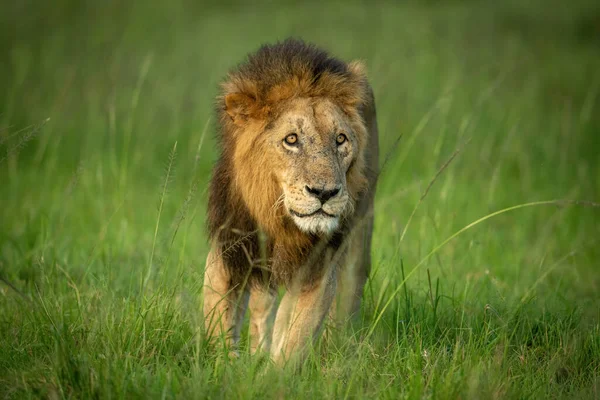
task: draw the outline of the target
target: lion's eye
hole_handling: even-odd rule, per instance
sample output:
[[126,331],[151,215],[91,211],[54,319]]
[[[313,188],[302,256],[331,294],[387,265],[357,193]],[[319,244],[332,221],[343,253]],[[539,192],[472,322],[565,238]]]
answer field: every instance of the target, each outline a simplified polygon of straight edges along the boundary
[[339,134],[336,139],[336,143],[339,145],[340,145],[347,141],[347,138],[345,134]]
[[287,135],[284,140],[286,144],[290,145],[294,145],[297,143],[298,139],[298,138],[297,134],[293,133],[292,133],[288,135]]

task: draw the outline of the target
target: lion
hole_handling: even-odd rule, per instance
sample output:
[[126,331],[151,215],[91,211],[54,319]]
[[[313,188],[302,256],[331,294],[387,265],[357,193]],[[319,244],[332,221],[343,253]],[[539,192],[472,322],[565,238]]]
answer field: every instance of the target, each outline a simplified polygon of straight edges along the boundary
[[[361,297],[370,268],[371,239],[373,227],[373,204],[378,171],[378,132],[373,92],[361,61],[343,62],[315,46],[296,39],[289,39],[275,44],[263,46],[229,74],[221,86],[222,90],[217,100],[219,158],[214,167],[210,183],[207,219],[211,247],[206,262],[203,290],[205,328],[209,337],[220,335],[235,349],[246,308],[250,311],[250,352],[266,351],[277,365],[303,360],[310,342],[318,337],[326,317],[335,307],[335,315],[353,315],[359,310]],[[287,290],[277,308],[276,303],[279,286],[284,286]]]

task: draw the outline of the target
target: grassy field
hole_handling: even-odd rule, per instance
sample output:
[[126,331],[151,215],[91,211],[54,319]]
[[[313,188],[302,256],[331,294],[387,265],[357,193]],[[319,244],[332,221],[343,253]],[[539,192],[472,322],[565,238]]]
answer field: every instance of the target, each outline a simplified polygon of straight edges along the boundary
[[[229,7],[184,1],[158,2],[57,1],[3,2],[0,11],[0,398],[533,398],[600,398],[600,208],[588,202],[600,202],[600,9],[594,1],[525,3],[517,2],[438,1],[395,3],[337,2]],[[360,319],[349,330],[331,330],[298,373],[265,368],[264,362],[247,354],[244,333],[241,358],[227,363],[207,345],[201,326],[201,286],[207,247],[205,224],[206,187],[215,155],[213,106],[219,80],[251,50],[290,35],[314,41],[344,59],[364,58],[375,92],[385,166],[377,194],[372,273]]]

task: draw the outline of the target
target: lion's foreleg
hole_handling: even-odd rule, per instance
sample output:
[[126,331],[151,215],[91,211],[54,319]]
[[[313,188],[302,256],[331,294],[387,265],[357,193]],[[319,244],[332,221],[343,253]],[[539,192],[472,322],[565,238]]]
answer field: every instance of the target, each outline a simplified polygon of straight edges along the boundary
[[343,326],[352,315],[352,311],[357,299],[355,298],[358,284],[359,272],[357,269],[359,269],[358,261],[353,251],[349,251],[344,257],[341,267],[337,275],[337,287],[335,299],[330,311],[329,316],[332,323],[339,327]]
[[336,273],[335,268],[329,268],[321,279],[314,283],[293,285],[284,296],[277,312],[273,335],[273,346],[271,352],[272,358],[276,364],[282,365],[289,361],[300,362],[304,358],[307,346],[319,335],[325,317],[328,313],[335,296],[336,284]]
[[330,314],[331,319],[337,324],[342,324],[352,317],[356,317],[360,312],[361,303],[364,289],[366,283],[371,269],[371,238],[373,226],[373,219],[371,214],[358,220],[358,222],[348,239],[347,250],[342,261],[342,267],[338,274],[338,287],[336,299]]
[[236,286],[232,285],[231,277],[226,268],[221,257],[214,250],[210,250],[207,258],[204,278],[203,293],[203,305],[205,328],[207,336],[217,338],[222,338],[227,346],[233,350],[239,339],[242,320],[245,312],[248,301],[248,290],[240,285]]
[[250,347],[252,355],[258,350],[262,350],[269,351],[272,339],[272,329],[273,323],[277,309],[276,305],[277,295],[276,290],[269,287],[265,288],[260,286],[252,286],[250,289],[250,299],[249,303],[250,319]]

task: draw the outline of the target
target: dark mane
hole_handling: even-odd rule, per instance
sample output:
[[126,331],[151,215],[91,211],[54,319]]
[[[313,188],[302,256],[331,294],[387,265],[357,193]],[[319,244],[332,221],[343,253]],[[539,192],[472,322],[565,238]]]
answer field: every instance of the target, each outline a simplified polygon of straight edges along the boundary
[[297,39],[289,39],[270,45],[263,45],[257,52],[249,55],[247,61],[239,66],[232,74],[244,79],[250,80],[256,83],[259,93],[264,94],[272,87],[282,84],[295,77],[303,76],[314,84],[318,84],[319,79],[325,72],[347,78],[351,76],[346,63],[331,56],[316,46]]
[[222,84],[222,89],[218,106],[223,111],[225,107],[225,96],[237,93],[246,96],[252,103],[248,111],[258,119],[268,119],[271,111],[281,102],[293,97],[328,97],[343,108],[353,109],[367,101],[368,84],[362,64],[358,62],[348,63],[331,56],[325,51],[315,46],[296,39],[289,39],[275,44],[264,45],[248,56],[247,60],[232,70]]

